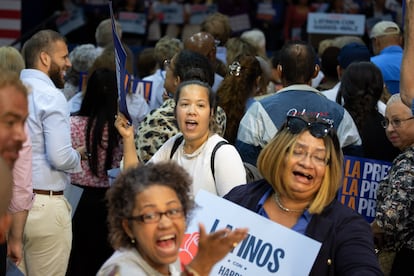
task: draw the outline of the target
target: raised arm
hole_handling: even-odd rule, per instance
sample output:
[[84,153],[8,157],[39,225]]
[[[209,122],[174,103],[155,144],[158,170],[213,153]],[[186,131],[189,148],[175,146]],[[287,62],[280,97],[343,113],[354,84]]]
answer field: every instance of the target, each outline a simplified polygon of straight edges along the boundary
[[199,246],[197,254],[191,262],[186,268],[182,275],[187,276],[208,276],[214,265],[222,259],[242,241],[248,236],[248,228],[238,228],[233,230],[227,229],[223,229],[207,235],[204,225],[200,224],[199,226],[200,230],[200,237],[198,246]]
[[413,110],[412,105],[414,98],[414,74],[412,69],[414,68],[414,0],[405,0],[406,10],[405,16],[404,45],[404,52],[401,66],[400,87],[400,92],[402,101]]
[[134,127],[129,124],[128,121],[122,113],[118,113],[117,117],[115,121],[115,126],[122,137],[123,141],[123,167],[124,169],[137,166],[139,163],[138,157],[136,151],[134,137]]

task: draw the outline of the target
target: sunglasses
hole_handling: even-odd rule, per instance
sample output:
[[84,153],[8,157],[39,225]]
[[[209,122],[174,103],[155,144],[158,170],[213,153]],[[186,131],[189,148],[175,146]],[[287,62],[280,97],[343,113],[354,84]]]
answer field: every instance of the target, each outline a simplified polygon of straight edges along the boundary
[[314,122],[308,122],[302,118],[301,117],[293,116],[289,115],[287,118],[287,127],[290,131],[293,134],[297,134],[301,132],[302,130],[307,129],[310,131],[311,135],[317,138],[322,138],[328,135],[329,130],[334,127],[333,126],[332,124],[326,121],[320,122],[322,121]]

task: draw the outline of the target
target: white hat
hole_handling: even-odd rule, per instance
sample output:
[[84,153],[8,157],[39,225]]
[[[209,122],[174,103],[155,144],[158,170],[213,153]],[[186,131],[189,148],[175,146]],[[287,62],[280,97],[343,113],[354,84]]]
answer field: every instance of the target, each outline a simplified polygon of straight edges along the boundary
[[371,31],[370,36],[370,38],[375,38],[381,36],[387,35],[391,35],[400,34],[400,29],[398,25],[394,22],[390,21],[381,21],[374,25],[374,26]]

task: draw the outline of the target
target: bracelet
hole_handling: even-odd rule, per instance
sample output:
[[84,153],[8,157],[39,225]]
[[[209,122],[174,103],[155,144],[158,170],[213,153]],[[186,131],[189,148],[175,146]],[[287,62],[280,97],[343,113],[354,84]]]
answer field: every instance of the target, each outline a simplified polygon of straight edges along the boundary
[[200,276],[200,274],[195,270],[188,265],[184,267],[184,272],[186,276]]

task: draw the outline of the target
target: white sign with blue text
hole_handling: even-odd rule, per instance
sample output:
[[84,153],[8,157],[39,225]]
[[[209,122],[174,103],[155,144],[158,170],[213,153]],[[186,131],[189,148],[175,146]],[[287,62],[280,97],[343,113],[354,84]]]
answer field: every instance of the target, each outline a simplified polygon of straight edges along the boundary
[[214,266],[210,275],[232,275],[236,276],[255,275],[308,275],[312,267],[321,246],[321,243],[274,222],[222,198],[202,190],[197,195],[195,200],[198,207],[195,210],[187,229],[180,256],[182,262],[189,262],[188,256],[193,254],[195,248],[198,241],[198,223],[204,223],[207,232],[212,232],[227,227],[233,228],[248,227],[249,229],[248,237],[230,252],[227,256]]

